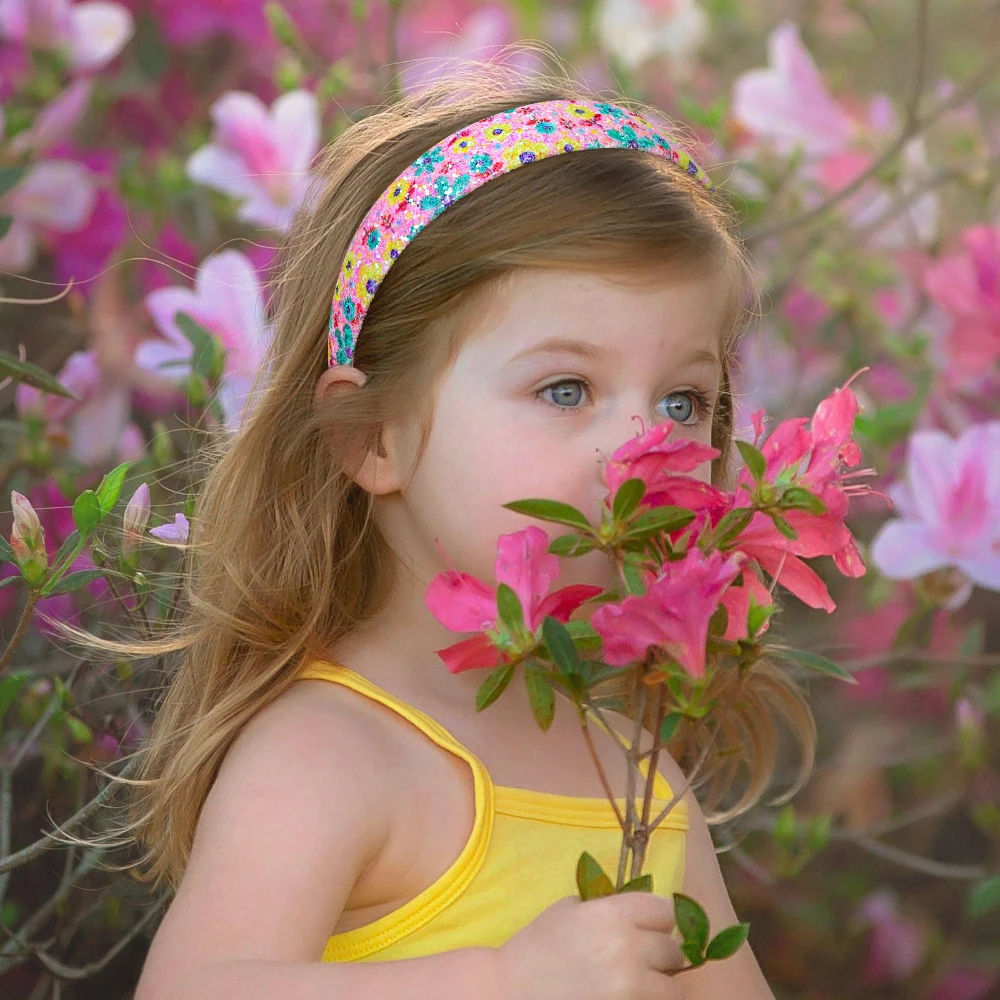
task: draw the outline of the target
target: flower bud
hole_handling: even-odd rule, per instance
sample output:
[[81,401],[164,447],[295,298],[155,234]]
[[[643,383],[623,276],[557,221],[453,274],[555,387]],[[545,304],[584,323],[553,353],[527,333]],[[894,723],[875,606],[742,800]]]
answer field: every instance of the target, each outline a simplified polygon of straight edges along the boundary
[[36,512],[25,496],[12,490],[11,499],[14,520],[10,543],[17,563],[25,580],[31,585],[38,585],[44,580],[48,562],[44,541],[44,533]]
[[147,483],[142,483],[136,490],[127,505],[123,517],[123,527],[122,554],[127,557],[137,551],[146,527],[150,513],[150,493]]

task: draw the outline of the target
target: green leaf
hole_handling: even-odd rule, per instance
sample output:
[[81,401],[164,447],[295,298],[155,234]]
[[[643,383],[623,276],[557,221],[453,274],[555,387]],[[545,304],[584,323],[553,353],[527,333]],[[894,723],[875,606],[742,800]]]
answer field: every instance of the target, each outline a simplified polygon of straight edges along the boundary
[[772,511],[767,511],[778,531],[786,537],[795,541],[798,537],[797,533],[791,524],[779,513]]
[[622,571],[628,591],[629,595],[643,595],[646,590],[642,577],[642,571],[640,566],[633,561],[627,560],[622,564]]
[[542,730],[547,731],[553,721],[555,700],[553,688],[545,671],[534,665],[530,664],[525,666],[524,674],[533,716]]
[[11,547],[8,541],[0,535],[0,560],[12,563],[16,561]]
[[80,719],[72,715],[67,715],[65,718],[66,723],[74,739],[80,743],[89,743],[93,738],[93,733],[90,727]]
[[79,531],[75,530],[67,537],[60,547],[52,563],[53,567],[59,567],[64,560],[80,541],[81,536]]
[[719,547],[726,545],[738,537],[750,523],[755,512],[752,508],[736,508],[723,516],[714,530],[714,542]]
[[31,677],[30,673],[18,672],[9,675],[0,680],[0,722],[2,722],[4,715],[13,703],[26,683]]
[[760,450],[750,442],[737,439],[736,445],[748,469],[756,482],[761,482],[766,472],[767,462]]
[[643,892],[653,892],[653,877],[650,872],[632,879],[624,884],[618,891],[619,893],[640,891]]
[[0,351],[0,378],[10,378],[17,382],[21,382],[47,393],[75,400],[76,396],[60,384],[56,378],[41,368],[28,362],[20,360],[4,351]]
[[45,589],[45,596],[52,596],[76,591],[105,575],[102,570],[87,570],[69,574],[61,578],[51,590]]
[[808,668],[844,681],[851,684],[858,683],[852,674],[835,662],[819,654],[809,651],[776,646],[766,646],[766,653],[774,657],[798,663]]
[[968,895],[966,905],[968,915],[974,919],[982,916],[1000,906],[1000,875],[994,875],[974,885]]
[[750,638],[754,638],[760,631],[777,608],[774,604],[762,606],[757,604],[752,593],[749,600],[748,621],[748,634]]
[[26,174],[28,169],[27,165],[14,165],[0,168],[0,196],[4,195],[21,181]]
[[514,675],[516,669],[514,664],[503,664],[492,671],[477,691],[476,702],[477,711],[481,711],[494,702],[505,690]]
[[688,959],[692,967],[696,967],[704,964],[705,959],[703,951],[703,946],[696,942],[684,942],[681,946],[681,951]]
[[795,486],[785,490],[780,501],[784,508],[802,510],[819,515],[827,512],[827,506],[819,497],[806,488]]
[[588,621],[571,620],[562,625],[573,639],[578,651],[587,652],[594,651],[601,648],[602,640],[600,636]]
[[4,239],[8,233],[13,223],[13,217],[6,215],[0,215],[0,240]]
[[677,506],[664,506],[645,511],[633,521],[629,530],[624,537],[628,539],[642,539],[658,533],[672,533],[690,524],[696,516],[694,512]]
[[191,362],[192,370],[211,383],[217,381],[221,375],[225,359],[225,351],[219,339],[187,313],[178,310],[174,318],[177,326],[183,334],[192,344],[194,350]]
[[572,637],[564,625],[556,619],[547,615],[542,624],[543,637],[554,662],[561,672],[568,675],[580,673],[580,662],[577,650]]
[[17,584],[22,579],[22,575],[14,575],[3,578],[0,582],[0,589]]
[[594,550],[597,544],[593,537],[575,533],[557,536],[551,542],[548,548],[548,552],[562,557],[576,557],[584,555]]
[[124,462],[112,470],[104,476],[97,490],[97,497],[102,514],[106,515],[112,511],[119,500],[127,473],[132,462]]
[[497,601],[498,617],[501,622],[513,635],[524,628],[524,615],[520,599],[514,590],[507,584],[500,583],[497,588]]
[[670,742],[684,717],[682,713],[674,712],[665,716],[661,722],[659,738],[662,744],[666,744]]
[[593,856],[584,851],[578,862],[576,876],[578,889],[581,899],[585,900],[604,897],[615,893],[614,884]]
[[674,892],[673,897],[675,912],[675,922],[683,937],[686,946],[697,946],[699,956],[702,952],[708,940],[710,927],[708,917],[703,908],[692,898],[684,894]]
[[622,521],[628,518],[638,507],[646,491],[644,482],[640,479],[634,478],[625,481],[618,490],[615,495],[613,503],[613,516],[616,521]]
[[709,943],[705,952],[706,960],[720,960],[728,958],[735,954],[747,939],[750,924],[746,923],[740,923],[720,931]]
[[92,533],[103,516],[97,495],[91,490],[85,490],[75,499],[73,507],[73,519],[82,536],[87,536]]
[[542,520],[549,521],[583,529],[589,531],[591,526],[585,515],[576,508],[561,502],[545,499],[525,499],[508,503],[502,506],[508,509]]
[[782,809],[775,821],[772,832],[776,840],[786,845],[791,845],[797,837],[798,823],[794,806],[789,804]]

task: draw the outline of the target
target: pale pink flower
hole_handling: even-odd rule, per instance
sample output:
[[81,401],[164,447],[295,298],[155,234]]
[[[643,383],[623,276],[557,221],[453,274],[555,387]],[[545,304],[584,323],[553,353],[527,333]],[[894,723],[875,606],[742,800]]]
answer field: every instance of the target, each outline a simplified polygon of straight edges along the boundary
[[72,5],[69,0],[0,0],[0,37],[34,50],[68,50],[72,69],[82,72],[98,70],[117,56],[134,33],[134,22],[126,7],[108,0],[86,0]]
[[8,148],[13,155],[19,157],[29,153],[35,156],[47,152],[51,146],[69,136],[89,106],[92,90],[91,79],[82,78],[76,80],[38,112],[29,127],[13,137]]
[[768,41],[769,69],[750,70],[735,80],[732,104],[732,116],[752,134],[771,141],[779,152],[790,153],[797,147],[803,148],[808,155],[827,155],[841,150],[853,140],[857,127],[851,116],[831,96],[810,54],[803,44],[794,23],[784,22],[772,31]]
[[243,221],[284,231],[304,198],[308,183],[308,169],[320,145],[320,124],[316,97],[302,89],[282,94],[269,108],[253,93],[233,91],[226,93],[212,106],[211,113],[215,126],[213,141],[195,152],[188,160],[187,171],[190,178],[242,201],[238,216]]
[[946,341],[946,349],[958,366],[971,372],[991,367],[1000,356],[1000,228],[984,225],[975,225],[966,230],[961,238],[961,251],[941,258],[925,270],[924,281],[926,291],[951,320],[952,326]]
[[[559,557],[548,553],[550,538],[544,530],[533,525],[519,531],[498,537],[495,570],[496,581],[511,587],[521,601],[526,628],[534,634],[548,615],[564,623],[581,604],[601,592],[601,588],[587,585],[572,585],[550,593],[549,589],[559,572]],[[448,629],[458,632],[485,632],[497,627],[498,617],[496,590],[473,576],[453,569],[435,577],[427,589],[424,601],[434,617]],[[498,653],[486,635],[479,635],[437,652],[452,673],[474,668],[495,665],[499,662]]]
[[708,625],[725,591],[740,573],[744,557],[715,551],[706,556],[699,549],[691,549],[684,559],[665,563],[660,575],[643,595],[630,595],[621,602],[601,605],[591,617],[591,624],[604,640],[603,659],[612,666],[624,666],[644,659],[651,647],[660,647],[694,677],[702,677],[705,671]]
[[7,215],[13,219],[10,229],[0,242],[0,270],[22,273],[30,269],[36,260],[38,240],[47,228],[68,233],[82,228],[89,218],[96,202],[96,189],[90,172],[81,164],[70,161],[51,160],[38,163],[32,167],[19,183],[0,198],[0,216]]
[[872,893],[861,902],[857,915],[870,929],[868,954],[862,977],[867,985],[903,981],[912,976],[922,962],[927,952],[928,938],[927,929],[899,914],[896,898],[891,892],[883,890]]
[[890,579],[912,579],[949,566],[957,567],[973,582],[990,590],[1000,590],[1000,420],[969,426],[956,441],[941,430],[918,431],[910,437],[905,479],[889,490],[900,517],[883,525],[871,543],[871,556],[879,570]]
[[226,351],[225,372],[218,392],[230,427],[241,423],[250,385],[263,359],[271,332],[266,320],[263,289],[251,261],[239,251],[225,250],[206,258],[199,268],[193,289],[172,286],[155,290],[146,297],[146,305],[164,339],[144,341],[135,352],[135,364],[172,381],[180,381],[190,376],[194,347],[177,324],[177,313],[186,313],[203,328],[218,337]]
[[127,505],[123,515],[123,530],[122,551],[123,555],[128,555],[136,551],[139,546],[141,537],[146,529],[150,514],[150,492],[147,483],[142,483],[136,490]]
[[19,385],[15,395],[16,408],[21,418],[33,415],[43,418],[50,434],[64,434],[68,439],[70,453],[83,464],[96,465],[117,458],[124,459],[141,457],[144,452],[141,431],[130,423],[131,405],[127,387],[111,373],[103,371],[94,351],[78,351],[71,354],[56,377],[77,398],[69,399],[45,393],[23,384]]
[[595,26],[602,48],[617,59],[630,70],[634,70],[650,59],[661,59],[675,77],[685,78],[690,75],[700,50],[710,35],[710,17],[696,0],[602,0],[596,12]]

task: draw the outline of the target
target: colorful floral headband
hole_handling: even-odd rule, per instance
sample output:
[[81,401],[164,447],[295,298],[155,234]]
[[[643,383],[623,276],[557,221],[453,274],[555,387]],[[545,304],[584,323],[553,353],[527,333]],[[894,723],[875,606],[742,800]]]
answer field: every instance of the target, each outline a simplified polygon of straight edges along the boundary
[[711,191],[714,183],[687,153],[670,143],[642,116],[610,103],[581,103],[568,100],[555,100],[520,106],[486,118],[451,134],[417,159],[399,175],[368,212],[354,236],[338,276],[329,322],[328,365],[352,365],[359,331],[377,288],[406,245],[429,223],[454,202],[494,178],[530,162],[573,151],[600,148],[644,149],[677,163]]

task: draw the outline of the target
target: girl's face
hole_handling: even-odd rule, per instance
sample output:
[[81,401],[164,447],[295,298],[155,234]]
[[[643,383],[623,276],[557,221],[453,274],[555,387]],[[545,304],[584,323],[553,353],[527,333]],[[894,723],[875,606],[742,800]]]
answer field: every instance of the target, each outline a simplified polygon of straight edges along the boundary
[[[378,517],[395,550],[405,555],[424,585],[446,566],[434,540],[438,541],[454,567],[492,582],[497,536],[536,523],[554,535],[570,530],[506,510],[504,502],[543,496],[572,504],[596,520],[598,501],[607,493],[600,476],[604,462],[619,446],[651,424],[672,420],[675,434],[709,444],[721,377],[719,345],[728,290],[722,274],[625,287],[594,274],[565,271],[518,271],[505,305],[465,339],[452,366],[440,379],[429,439],[412,475],[400,492],[380,497]],[[610,564],[599,552],[563,562],[555,587],[582,581],[607,586],[611,581]],[[707,462],[692,474],[708,482],[711,468]]]

